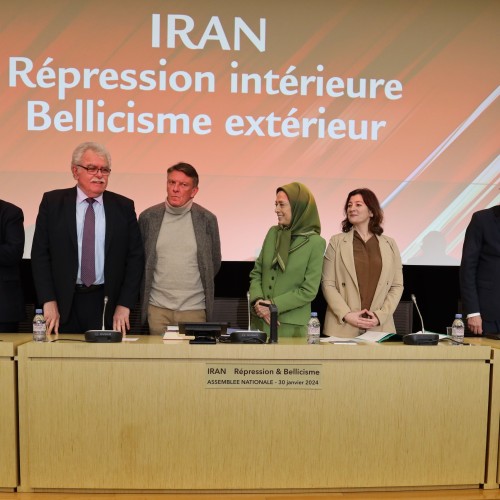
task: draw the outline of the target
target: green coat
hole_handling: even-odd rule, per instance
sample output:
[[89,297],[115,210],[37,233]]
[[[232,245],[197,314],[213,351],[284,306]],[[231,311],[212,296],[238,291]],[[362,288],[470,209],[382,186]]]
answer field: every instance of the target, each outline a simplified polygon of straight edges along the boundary
[[[295,251],[290,252],[285,272],[281,271],[280,267],[271,268],[271,264],[275,250],[278,227],[273,225],[266,236],[261,252],[250,275],[250,297],[251,303],[260,298],[270,300],[277,306],[280,325],[278,329],[278,336],[305,336],[311,311],[310,304],[317,294],[320,283],[326,241],[320,236],[316,234],[308,237],[309,241]],[[254,314],[252,321],[253,328],[258,328],[269,333],[269,326]],[[305,239],[302,235],[293,238],[290,248],[292,250]]]

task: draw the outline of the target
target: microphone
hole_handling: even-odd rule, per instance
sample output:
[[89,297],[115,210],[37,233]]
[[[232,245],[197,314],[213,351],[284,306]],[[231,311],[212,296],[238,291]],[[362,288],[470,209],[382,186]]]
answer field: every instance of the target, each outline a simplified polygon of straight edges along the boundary
[[425,329],[422,315],[418,306],[415,295],[411,293],[411,299],[419,315],[422,329],[421,332],[408,334],[403,336],[403,343],[409,345],[437,345],[439,341],[439,335],[432,333],[425,333]]
[[86,342],[99,343],[116,343],[122,341],[122,335],[121,331],[113,330],[105,330],[105,314],[108,301],[108,297],[106,295],[104,298],[104,305],[102,317],[102,326],[101,330],[89,330],[85,332],[85,338]]
[[106,295],[104,298],[104,305],[102,317],[102,325],[101,330],[105,331],[105,313],[108,301],[108,297]]
[[270,309],[270,335],[268,343],[278,343],[278,310],[276,305],[271,303],[270,304],[264,303],[260,304],[267,307]]
[[247,291],[247,304],[248,322],[248,331],[252,330],[251,329],[251,312],[250,297],[250,293],[251,292]]
[[230,343],[242,343],[261,344],[265,344],[267,339],[266,333],[259,330],[251,330],[251,314],[250,293],[251,292],[247,291],[247,303],[248,325],[248,330],[237,330],[230,333],[229,338]]
[[411,299],[419,315],[421,323],[421,327],[422,327],[421,333],[425,333],[425,331],[423,319],[414,294],[411,294]]

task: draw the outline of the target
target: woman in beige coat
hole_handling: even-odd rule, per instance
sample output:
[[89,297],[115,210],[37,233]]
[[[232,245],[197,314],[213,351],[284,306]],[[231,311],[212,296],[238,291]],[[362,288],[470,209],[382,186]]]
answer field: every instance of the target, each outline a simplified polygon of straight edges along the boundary
[[322,291],[327,303],[324,331],[326,335],[341,337],[355,337],[367,330],[385,331],[395,333],[393,314],[400,300],[403,290],[403,281],[401,257],[395,241],[391,238],[382,235],[383,212],[376,196],[370,189],[362,188],[349,193],[344,208],[345,218],[342,223],[342,233],[332,236],[325,254],[322,277]]

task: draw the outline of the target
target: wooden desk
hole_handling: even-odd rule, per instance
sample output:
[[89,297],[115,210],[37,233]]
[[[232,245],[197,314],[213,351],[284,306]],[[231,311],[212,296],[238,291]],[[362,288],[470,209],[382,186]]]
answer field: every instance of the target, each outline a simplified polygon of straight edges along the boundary
[[18,470],[18,457],[17,394],[17,370],[15,357],[17,353],[17,347],[21,344],[31,340],[31,334],[0,334],[0,432],[0,490],[5,491],[12,491],[19,485]]
[[500,484],[500,340],[494,340],[483,338],[471,338],[467,337],[464,341],[473,343],[474,345],[487,346],[492,348],[491,374],[490,399],[490,410],[488,432],[488,446],[485,488],[498,488]]
[[[480,487],[485,481],[491,348],[487,346],[405,346],[401,344],[363,345],[302,345],[281,343],[277,345],[191,345],[184,343],[165,343],[158,337],[144,337],[135,343],[107,344],[63,343],[27,344],[19,347],[19,386],[21,491],[78,490],[346,490],[357,488]],[[281,385],[283,370],[319,371],[318,385]],[[236,384],[228,380],[276,380],[276,385]],[[235,369],[268,371],[274,374],[235,375]],[[301,375],[291,375],[288,380],[300,381]]]

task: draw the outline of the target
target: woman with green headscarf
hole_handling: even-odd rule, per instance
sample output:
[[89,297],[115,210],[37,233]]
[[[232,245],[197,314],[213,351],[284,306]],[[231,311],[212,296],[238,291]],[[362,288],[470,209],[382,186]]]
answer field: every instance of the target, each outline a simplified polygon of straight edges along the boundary
[[278,225],[271,227],[266,236],[260,254],[250,275],[250,300],[253,305],[253,315],[252,326],[269,333],[270,311],[264,304],[274,303],[277,307],[279,324],[278,337],[305,337],[311,310],[310,304],[317,294],[319,288],[326,241],[320,235],[320,222],[316,203],[312,194],[306,186],[296,181],[278,188],[276,192],[275,212],[278,218]]

